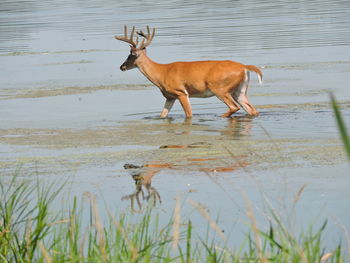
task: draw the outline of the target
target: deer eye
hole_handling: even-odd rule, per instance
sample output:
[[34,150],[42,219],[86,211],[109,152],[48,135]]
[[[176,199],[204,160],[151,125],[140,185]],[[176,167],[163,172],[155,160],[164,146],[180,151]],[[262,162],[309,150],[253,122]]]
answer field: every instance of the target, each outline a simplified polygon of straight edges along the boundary
[[130,54],[128,58],[131,59],[136,59],[138,57],[136,53],[130,52]]

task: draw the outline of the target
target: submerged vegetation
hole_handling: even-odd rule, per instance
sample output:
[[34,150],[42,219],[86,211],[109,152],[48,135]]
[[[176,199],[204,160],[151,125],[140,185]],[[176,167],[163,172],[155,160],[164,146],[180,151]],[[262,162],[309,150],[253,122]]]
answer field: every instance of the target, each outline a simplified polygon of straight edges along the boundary
[[342,243],[337,244],[332,250],[328,250],[323,243],[322,236],[326,228],[326,222],[316,231],[312,229],[297,236],[289,231],[283,224],[279,216],[271,208],[269,217],[270,227],[267,231],[259,229],[255,222],[254,213],[247,207],[247,216],[251,222],[250,229],[240,247],[233,247],[228,244],[227,239],[216,223],[200,204],[193,201],[189,202],[208,222],[208,232],[205,239],[196,230],[189,218],[181,218],[178,204],[167,224],[163,225],[159,223],[157,210],[150,207],[142,214],[122,213],[115,217],[107,208],[105,213],[100,213],[98,207],[95,196],[88,194],[89,205],[87,214],[83,206],[74,197],[69,208],[62,207],[58,212],[53,212],[53,203],[57,201],[61,187],[57,187],[55,183],[43,185],[37,182],[27,182],[15,176],[8,182],[4,182],[10,178],[2,176],[0,180],[0,254],[1,262],[345,262],[348,252],[343,251]]

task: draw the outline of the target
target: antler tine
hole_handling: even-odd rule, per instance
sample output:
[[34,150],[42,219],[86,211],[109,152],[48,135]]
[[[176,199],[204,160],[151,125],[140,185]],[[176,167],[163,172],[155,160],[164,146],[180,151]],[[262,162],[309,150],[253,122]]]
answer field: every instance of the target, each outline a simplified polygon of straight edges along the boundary
[[135,46],[137,46],[139,42],[139,39],[137,35],[136,40]]
[[150,36],[150,30],[149,25],[146,26],[147,32],[147,36]]
[[130,38],[128,38],[127,29],[127,25],[125,25],[124,28],[124,36],[116,36],[114,37],[118,40],[123,41],[130,44],[134,47],[136,48],[137,46],[138,40],[138,38],[136,44],[133,40],[133,38],[135,30],[135,26],[133,26],[130,36]]
[[135,29],[135,26],[133,26],[130,36],[130,41],[133,41],[133,37]]
[[[133,37],[135,32],[135,26],[133,26],[130,37],[130,40],[133,41]],[[134,43],[135,43],[135,47],[137,47],[139,40],[139,39],[137,35],[136,40]]]
[[148,43],[146,43],[147,46],[151,43],[154,37],[155,33],[155,28],[153,28],[152,34],[150,34],[150,30],[148,26],[147,25],[148,35],[148,39],[149,37]]
[[143,48],[145,48],[145,39],[142,39],[142,41],[140,46],[141,50]]
[[124,25],[124,36],[126,40],[127,38],[127,25]]
[[148,25],[146,27],[147,31],[147,35],[142,31],[136,33],[139,35],[143,37],[145,39],[143,39],[140,47],[141,49],[145,48],[149,45],[150,45],[152,41],[155,34],[155,28],[153,28],[153,31],[151,35],[151,31]]

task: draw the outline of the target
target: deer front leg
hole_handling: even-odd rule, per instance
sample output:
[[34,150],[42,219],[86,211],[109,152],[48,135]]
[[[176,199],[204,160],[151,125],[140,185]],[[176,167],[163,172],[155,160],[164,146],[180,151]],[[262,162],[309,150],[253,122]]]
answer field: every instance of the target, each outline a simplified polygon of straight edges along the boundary
[[176,99],[169,99],[167,98],[163,109],[160,115],[160,118],[164,118],[167,117],[167,116],[171,109],[174,104],[175,100]]
[[191,105],[189,100],[189,96],[186,94],[178,96],[178,98],[182,106],[186,116],[186,118],[191,118],[192,116],[192,110]]

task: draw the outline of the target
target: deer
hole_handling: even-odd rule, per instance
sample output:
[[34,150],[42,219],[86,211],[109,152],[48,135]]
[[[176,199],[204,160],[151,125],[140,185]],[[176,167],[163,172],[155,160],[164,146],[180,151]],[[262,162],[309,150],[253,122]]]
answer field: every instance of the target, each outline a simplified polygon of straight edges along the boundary
[[[136,32],[136,39],[134,39],[135,30],[135,26],[133,26],[129,36],[126,24],[124,27],[124,36],[115,36],[115,39],[130,44],[130,53],[125,61],[120,67],[120,71],[125,71],[138,68],[143,75],[156,86],[159,88],[166,100],[162,111],[159,118],[166,118],[176,100],[179,100],[187,119],[192,117],[192,109],[189,98],[191,97],[204,98],[215,96],[227,105],[228,109],[221,117],[230,117],[242,107],[250,116],[256,116],[260,114],[249,101],[247,96],[248,86],[250,78],[249,72],[256,72],[260,85],[262,84],[262,73],[260,69],[253,65],[246,65],[236,62],[228,60],[218,60],[196,61],[184,62],[180,61],[167,64],[159,64],[150,59],[147,55],[146,48],[151,44],[155,34],[155,28],[151,31],[149,26],[146,27],[148,33],[144,33],[142,30]],[[142,37],[142,41],[139,45],[139,36]]]
[[[156,189],[151,185],[152,179],[160,170],[158,169],[153,169],[152,165],[144,165],[140,166],[127,163],[123,165],[126,170],[130,169],[130,173],[135,183],[135,191],[131,194],[122,197],[122,200],[131,200],[131,210],[134,212],[140,212],[142,209],[142,203],[140,200],[140,193],[143,200],[149,201],[153,200],[151,205],[155,206],[158,200],[161,205],[161,199],[160,195]],[[135,210],[134,202],[135,198],[137,203],[138,208]],[[146,190],[148,194],[146,197],[143,189],[147,189]]]

